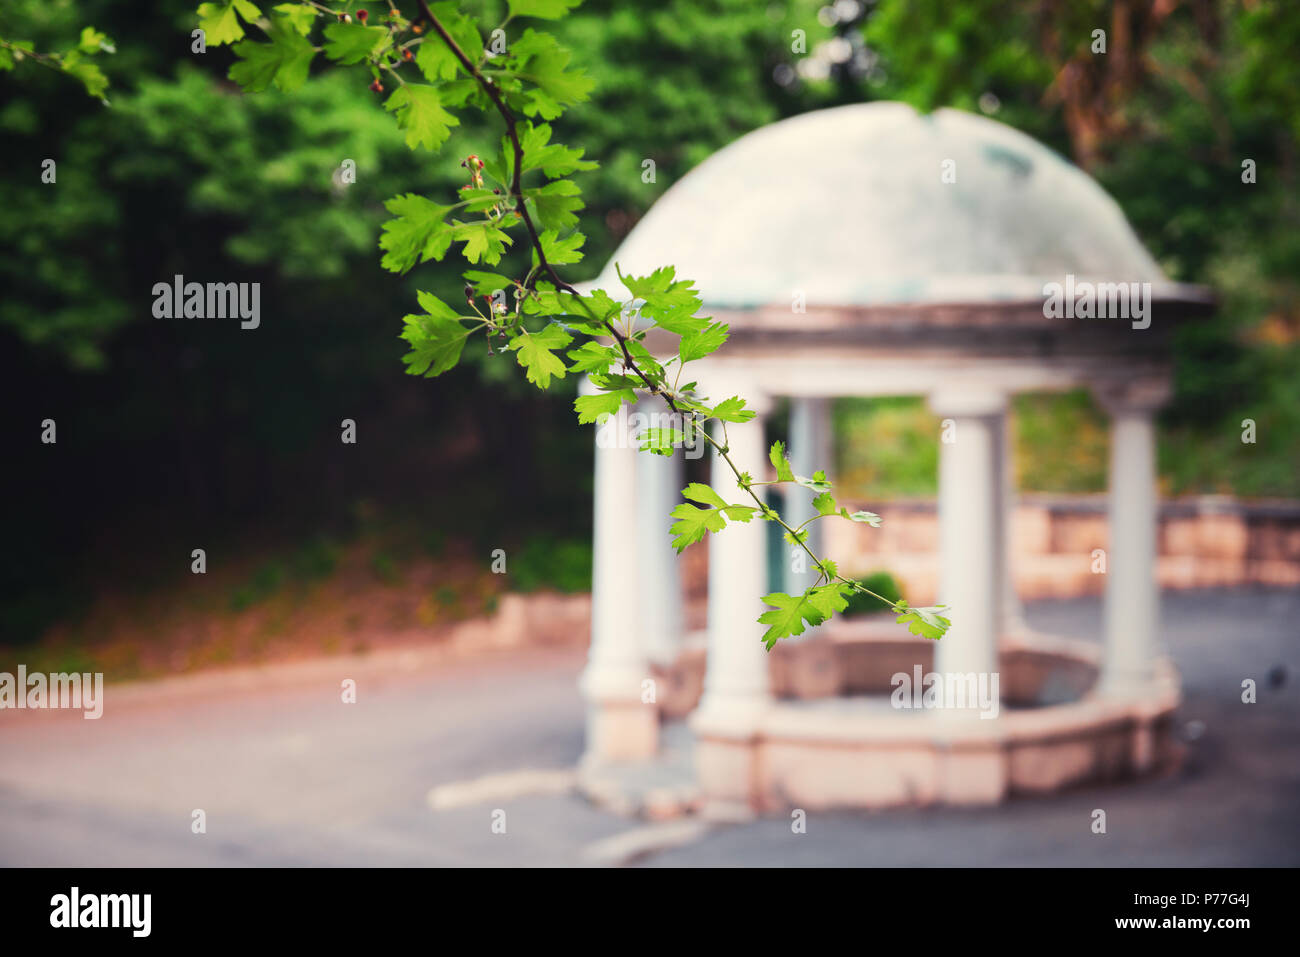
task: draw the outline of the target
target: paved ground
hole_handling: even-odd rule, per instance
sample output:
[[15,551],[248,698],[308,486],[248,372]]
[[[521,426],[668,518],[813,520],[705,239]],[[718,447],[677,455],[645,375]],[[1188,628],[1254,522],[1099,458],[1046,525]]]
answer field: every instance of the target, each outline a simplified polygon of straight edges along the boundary
[[[565,794],[516,797],[434,811],[428,801],[429,788],[501,772],[572,767],[580,752],[582,711],[575,684],[582,656],[571,650],[530,652],[455,663],[413,659],[337,659],[236,687],[221,678],[109,697],[103,719],[91,722],[68,712],[0,712],[0,865],[562,865],[584,863],[590,851],[641,827]],[[1300,656],[1296,640],[1300,593],[1234,591],[1166,595],[1165,640],[1183,672],[1187,700],[1180,717],[1191,739],[1188,766],[1174,778],[1009,803],[1001,808],[813,815],[800,836],[782,818],[717,829],[641,859],[645,865],[1300,865]],[[1045,630],[1094,638],[1100,630],[1100,602],[1083,600],[1030,606],[1030,624]],[[1240,704],[1241,678],[1259,680],[1259,704]],[[1108,835],[1090,834],[1090,812],[1099,806],[1108,812]],[[357,679],[358,703],[340,702],[340,681]],[[207,834],[191,834],[191,813],[206,811]],[[1287,670],[1280,687],[1270,688],[1267,675],[1280,664]],[[494,808],[505,810],[505,834],[492,832]]]

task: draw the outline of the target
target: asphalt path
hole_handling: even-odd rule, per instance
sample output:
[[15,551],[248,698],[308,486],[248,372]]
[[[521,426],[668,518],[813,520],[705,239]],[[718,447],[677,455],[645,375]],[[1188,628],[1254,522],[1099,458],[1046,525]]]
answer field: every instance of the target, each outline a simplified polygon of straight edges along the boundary
[[[388,653],[110,688],[101,720],[66,711],[0,711],[0,866],[562,866],[588,864],[592,848],[646,826],[604,811],[570,793],[522,794],[434,810],[429,789],[508,772],[571,769],[581,753],[583,710],[576,683],[584,655],[576,649],[537,649],[454,660],[436,654]],[[1162,637],[1183,674],[1185,701],[1178,720],[1189,747],[1185,768],[1171,777],[1019,800],[991,809],[925,809],[810,815],[805,833],[795,834],[784,817],[716,827],[675,847],[637,857],[639,865],[922,865],[1247,866],[1300,864],[1300,592],[1237,590],[1165,594]],[[1099,599],[1031,604],[1028,619],[1037,628],[1096,640],[1102,626]],[[1258,681],[1258,703],[1241,703],[1242,678]],[[1095,808],[1107,810],[1107,834],[1093,834],[1089,825]],[[340,686],[349,677],[357,683],[356,703],[343,703]],[[193,832],[194,811],[204,813],[205,833]]]

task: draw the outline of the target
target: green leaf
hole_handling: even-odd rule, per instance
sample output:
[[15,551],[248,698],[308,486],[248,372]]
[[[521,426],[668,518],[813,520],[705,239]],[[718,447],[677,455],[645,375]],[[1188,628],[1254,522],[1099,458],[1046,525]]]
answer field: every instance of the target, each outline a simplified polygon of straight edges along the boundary
[[538,188],[524,190],[525,198],[531,201],[536,211],[536,218],[543,229],[563,230],[576,225],[579,221],[576,212],[584,207],[580,188],[570,180],[556,180]]
[[855,522],[870,524],[873,527],[880,527],[882,519],[878,514],[866,511],[856,511],[851,514],[847,513],[847,509],[841,509],[841,516]]
[[17,60],[23,59],[21,51],[29,53],[34,52],[34,43],[30,41],[9,41],[9,47],[0,47],[0,70],[13,70],[15,65],[15,54]]
[[784,442],[778,441],[771,446],[769,458],[777,472],[777,482],[794,481],[795,477],[785,450]]
[[506,197],[494,192],[491,188],[482,187],[478,188],[462,188],[458,194],[460,202],[464,204],[461,209],[466,212],[483,212],[502,203]]
[[308,4],[300,3],[281,3],[273,8],[277,13],[281,14],[288,23],[300,35],[305,37],[310,33],[317,14],[316,10]]
[[684,336],[681,340],[679,348],[680,359],[683,363],[705,357],[718,349],[727,340],[729,327],[722,323],[714,323],[701,330]]
[[813,587],[798,596],[792,596],[780,591],[764,596],[763,601],[775,607],[759,616],[758,623],[770,625],[763,639],[769,652],[780,639],[804,634],[806,621],[808,625],[818,625],[829,619],[833,614],[847,607],[845,592],[848,586],[841,583],[833,583],[828,585]]
[[443,108],[438,91],[435,87],[422,84],[407,84],[397,88],[384,104],[387,111],[395,111],[399,128],[406,130],[406,145],[413,150],[421,145],[434,151],[450,136],[450,127],[459,125],[459,120]]
[[494,265],[499,262],[507,245],[511,245],[513,241],[507,233],[490,221],[485,220],[469,223],[456,223],[453,236],[455,241],[464,241],[463,254],[470,263],[486,262]]
[[61,60],[60,66],[63,72],[75,77],[81,81],[89,95],[98,99],[104,99],[104,95],[109,85],[109,80],[96,64],[86,59],[80,51],[74,48],[66,53]]
[[271,43],[260,43],[249,40],[236,44],[232,49],[239,60],[230,67],[229,78],[248,92],[262,92],[273,84],[286,93],[301,87],[307,80],[311,62],[317,50],[294,26],[286,17],[274,17],[268,30]]
[[639,277],[622,274],[616,262],[616,271],[621,280],[633,296],[642,299],[648,299],[658,293],[667,292],[674,284],[675,268],[671,266],[661,267],[646,277]]
[[429,315],[409,315],[404,318],[405,327],[401,337],[407,340],[412,349],[402,358],[409,374],[433,377],[446,372],[457,364],[470,331],[453,318]]
[[831,485],[824,471],[819,470],[810,478],[796,475],[793,480],[799,485],[819,493],[825,493],[830,491]]
[[709,318],[694,315],[702,304],[692,282],[687,280],[676,280],[674,267],[662,267],[647,277],[623,276],[616,263],[616,271],[634,297],[643,300],[640,311],[644,316],[666,330],[678,335],[686,335],[702,331],[708,324]]
[[727,422],[742,423],[753,419],[756,413],[752,410],[745,409],[746,400],[739,397],[732,397],[724,400],[707,413],[711,416]]
[[929,639],[938,640],[942,638],[952,623],[949,619],[937,613],[946,610],[945,605],[917,608],[910,607],[905,600],[901,600],[895,605],[894,610],[900,612],[895,622],[908,624],[910,633]]
[[551,324],[536,333],[522,332],[507,345],[507,350],[515,350],[518,364],[526,369],[528,380],[542,389],[548,388],[552,377],[565,378],[566,368],[563,361],[552,351],[563,347],[573,340],[571,336],[557,325]]
[[[552,128],[546,124],[534,125],[525,121],[521,125],[520,142],[524,156],[521,173],[540,168],[546,176],[553,179],[569,175],[574,172],[592,170],[599,166],[596,162],[581,159],[585,150],[571,148],[558,144],[549,144]],[[508,181],[512,171],[507,168],[501,179]],[[509,159],[508,165],[513,162],[513,150],[504,153]]]
[[443,221],[450,209],[415,194],[404,194],[388,200],[384,206],[398,217],[383,224],[379,246],[386,251],[381,263],[384,268],[397,273],[404,273],[417,263],[431,259],[440,260],[449,248],[454,236],[454,228]]
[[848,606],[848,595],[852,589],[849,585],[837,582],[832,582],[825,585],[810,588],[805,593],[806,601],[823,616],[822,621],[830,619],[835,613],[844,611]]
[[486,104],[477,101],[486,98],[478,84],[473,78],[463,77],[461,79],[440,83],[439,88],[443,103],[448,107],[461,107],[474,98],[479,108],[485,108]]
[[683,502],[669,514],[679,520],[669,530],[678,536],[672,543],[678,551],[700,540],[707,531],[717,532],[724,528],[727,519],[744,523],[750,522],[758,509],[752,506],[730,505],[710,486],[700,483],[692,483],[682,490],[683,497],[714,507],[703,510]]
[[592,373],[590,377],[593,383],[603,391],[612,391],[622,389],[634,392],[643,385],[639,380],[630,375],[610,374],[605,375]]
[[[565,323],[593,335],[600,335],[606,331],[603,326],[590,320],[579,298],[567,293],[558,292],[550,282],[540,281],[536,283],[533,294],[523,299],[522,310],[526,315],[536,315],[563,318]],[[534,265],[537,260],[534,254]]]
[[685,502],[677,506],[670,512],[670,516],[678,520],[670,526],[670,532],[676,536],[671,543],[678,552],[702,539],[707,532],[719,532],[725,527],[725,518],[720,511],[713,509],[700,509]]
[[780,639],[803,634],[805,630],[804,621],[806,611],[816,612],[804,599],[802,595],[794,596],[781,592],[774,592],[763,597],[763,602],[775,607],[759,615],[758,622],[770,626],[762,637],[769,652]]
[[604,321],[617,314],[621,313],[622,306],[614,301],[603,289],[597,289],[588,293],[586,298],[598,321]]
[[695,315],[702,304],[698,299],[683,305],[674,305],[664,306],[660,305],[660,297],[643,304],[640,313],[666,331],[681,336],[685,336],[700,332],[709,324],[709,317]]
[[253,22],[260,16],[260,12],[256,6],[247,0],[226,0],[226,2],[204,2],[198,7],[197,12],[200,19],[199,28],[203,30],[206,45],[214,46],[231,43],[244,38],[245,33],[236,14],[236,9],[246,22]]
[[687,499],[718,508],[728,507],[725,499],[710,486],[702,483],[690,483],[681,493]]
[[667,457],[672,455],[676,446],[685,441],[686,437],[681,430],[669,427],[651,427],[646,429],[640,438],[640,448],[651,453]]
[[[431,10],[471,62],[477,63],[483,54],[482,38],[473,19],[461,13],[454,1],[431,4]],[[416,55],[416,64],[425,78],[432,82],[455,79],[462,66],[456,56],[441,38],[430,33],[419,45]]]
[[417,291],[417,301],[427,314],[436,319],[460,319],[457,311],[449,306],[432,294],[424,291]]
[[663,367],[641,342],[633,339],[625,343],[629,352],[642,372],[652,381],[659,385],[665,385],[665,372]]
[[114,43],[103,33],[90,26],[85,26],[81,32],[77,49],[88,55],[94,55],[102,50],[108,53],[115,53]]
[[392,42],[387,28],[366,26],[359,23],[334,22],[326,26],[323,32],[325,37],[324,52],[329,59],[337,61],[345,65],[355,64],[377,54]]
[[634,394],[620,390],[611,392],[579,396],[574,402],[574,407],[578,414],[579,424],[588,424],[597,422],[604,416],[616,413],[627,395],[631,395],[634,399]]
[[509,7],[512,16],[525,16],[546,19],[559,19],[581,3],[581,0],[509,0]]
[[607,373],[613,362],[620,357],[617,349],[613,347],[603,346],[593,341],[586,341],[578,348],[567,353],[567,357],[574,363],[569,367],[572,372],[586,372]]
[[[881,517],[875,513],[864,511],[848,512],[847,508],[841,506],[828,491],[823,491],[813,499],[813,506],[821,516],[838,516],[851,521],[868,524],[874,527],[879,527],[881,523]],[[811,488],[817,483],[818,479],[824,479],[824,472],[819,471],[814,474],[813,480],[801,479],[799,483]],[[829,483],[825,483],[828,489]]]
[[692,282],[686,280],[676,281],[674,267],[662,267],[647,277],[623,276],[616,263],[616,271],[633,296],[642,300],[639,312],[662,328],[677,335],[686,335],[702,331],[709,323],[709,318],[695,315],[702,303]]
[[[583,257],[580,250],[585,241],[585,236],[579,232],[574,232],[564,239],[557,239],[558,234],[555,229],[550,229],[543,232],[539,237],[543,252],[551,265],[560,265],[576,263],[581,261]],[[537,255],[534,249],[533,258],[534,265],[538,264]]]
[[563,107],[584,101],[594,86],[594,81],[584,73],[565,70],[572,56],[571,52],[563,48],[553,36],[529,28],[512,46],[510,50],[516,73],[536,86],[527,91],[527,103],[522,111],[527,115],[553,119],[559,116]]
[[490,272],[475,270],[469,270],[462,274],[467,283],[473,286],[475,295],[482,296],[490,296],[499,290],[512,288],[513,284],[507,277]]

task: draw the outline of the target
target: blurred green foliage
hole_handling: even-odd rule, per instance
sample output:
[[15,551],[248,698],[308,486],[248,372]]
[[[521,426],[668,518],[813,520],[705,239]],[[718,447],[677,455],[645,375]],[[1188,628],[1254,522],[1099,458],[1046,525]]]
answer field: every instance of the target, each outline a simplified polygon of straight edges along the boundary
[[245,610],[265,600],[275,594],[281,587],[286,577],[284,565],[280,562],[272,561],[260,565],[246,582],[235,588],[231,594],[230,609],[237,612]]
[[[76,368],[102,367],[105,344],[122,325],[151,318],[139,283],[180,273],[266,267],[268,280],[296,294],[304,282],[374,314],[395,337],[416,285],[384,277],[384,289],[358,288],[358,273],[372,273],[383,200],[407,190],[449,197],[463,180],[459,160],[499,139],[500,130],[469,111],[457,131],[458,151],[413,154],[375,96],[348,71],[326,71],[290,96],[273,89],[246,97],[224,77],[232,57],[225,47],[190,54],[193,5],[183,0],[156,0],[124,7],[99,0],[78,3],[13,0],[0,13],[0,35],[32,37],[40,48],[92,21],[119,38],[117,58],[106,64],[116,83],[110,111],[63,78],[35,68],[1,77],[7,96],[0,123],[13,170],[32,169],[32,180],[10,175],[0,186],[0,237],[19,254],[0,261],[0,276],[13,292],[0,306],[0,321],[27,342],[61,351]],[[780,115],[837,101],[833,90],[787,94],[769,76],[774,64],[790,57],[784,39],[795,26],[811,24],[812,37],[830,35],[812,19],[817,3],[764,6],[741,0],[617,3],[594,0],[559,25],[559,32],[599,85],[595,101],[566,120],[562,135],[602,161],[602,170],[587,184],[589,270],[594,272],[661,191],[717,148]],[[442,296],[460,288],[453,270],[426,269],[420,280]],[[58,188],[35,189],[42,157],[59,161]],[[356,163],[356,183],[343,187],[333,176],[345,158]],[[656,182],[642,182],[643,159],[656,161]],[[487,375],[513,380],[512,370],[492,365]]]
[[523,592],[530,592],[545,588],[551,588],[566,593],[586,591],[591,588],[592,560],[592,549],[590,540],[565,540],[548,537],[536,537],[527,541],[520,547],[509,551],[507,559],[507,573],[513,588]]
[[893,605],[904,598],[900,585],[890,572],[881,570],[874,572],[859,580],[860,584],[880,597],[879,599],[865,593],[856,591],[849,595],[847,607],[842,614],[846,617],[850,617],[886,611],[891,609]]
[[931,413],[924,399],[913,397],[890,397],[877,399],[852,398],[835,401],[833,416],[839,454],[834,473],[836,482],[845,492],[875,499],[933,495],[937,489],[939,419]]
[[[845,399],[835,403],[835,426],[839,440],[838,483],[846,492],[875,501],[892,498],[933,497],[937,492],[940,421],[930,410],[923,397],[892,397],[879,399]],[[1027,394],[1015,396],[1008,422],[1014,437],[1014,466],[1017,488],[1028,492],[1093,493],[1106,491],[1109,441],[1108,420],[1085,389],[1062,394]],[[1193,457],[1200,453],[1194,448],[1187,450]]]

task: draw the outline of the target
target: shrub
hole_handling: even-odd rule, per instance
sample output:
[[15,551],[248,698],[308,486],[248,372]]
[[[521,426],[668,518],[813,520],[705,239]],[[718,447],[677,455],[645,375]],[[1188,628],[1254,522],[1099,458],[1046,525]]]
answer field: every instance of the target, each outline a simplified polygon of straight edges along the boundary
[[903,598],[901,589],[895,578],[888,571],[880,570],[872,573],[866,577],[859,580],[862,586],[887,599],[888,603],[861,592],[854,592],[848,598],[848,606],[842,614],[847,618],[889,610],[892,605]]
[[566,593],[590,590],[592,577],[592,549],[589,541],[559,540],[545,538],[533,538],[507,556],[507,572],[514,587],[520,591],[529,592],[548,587]]

